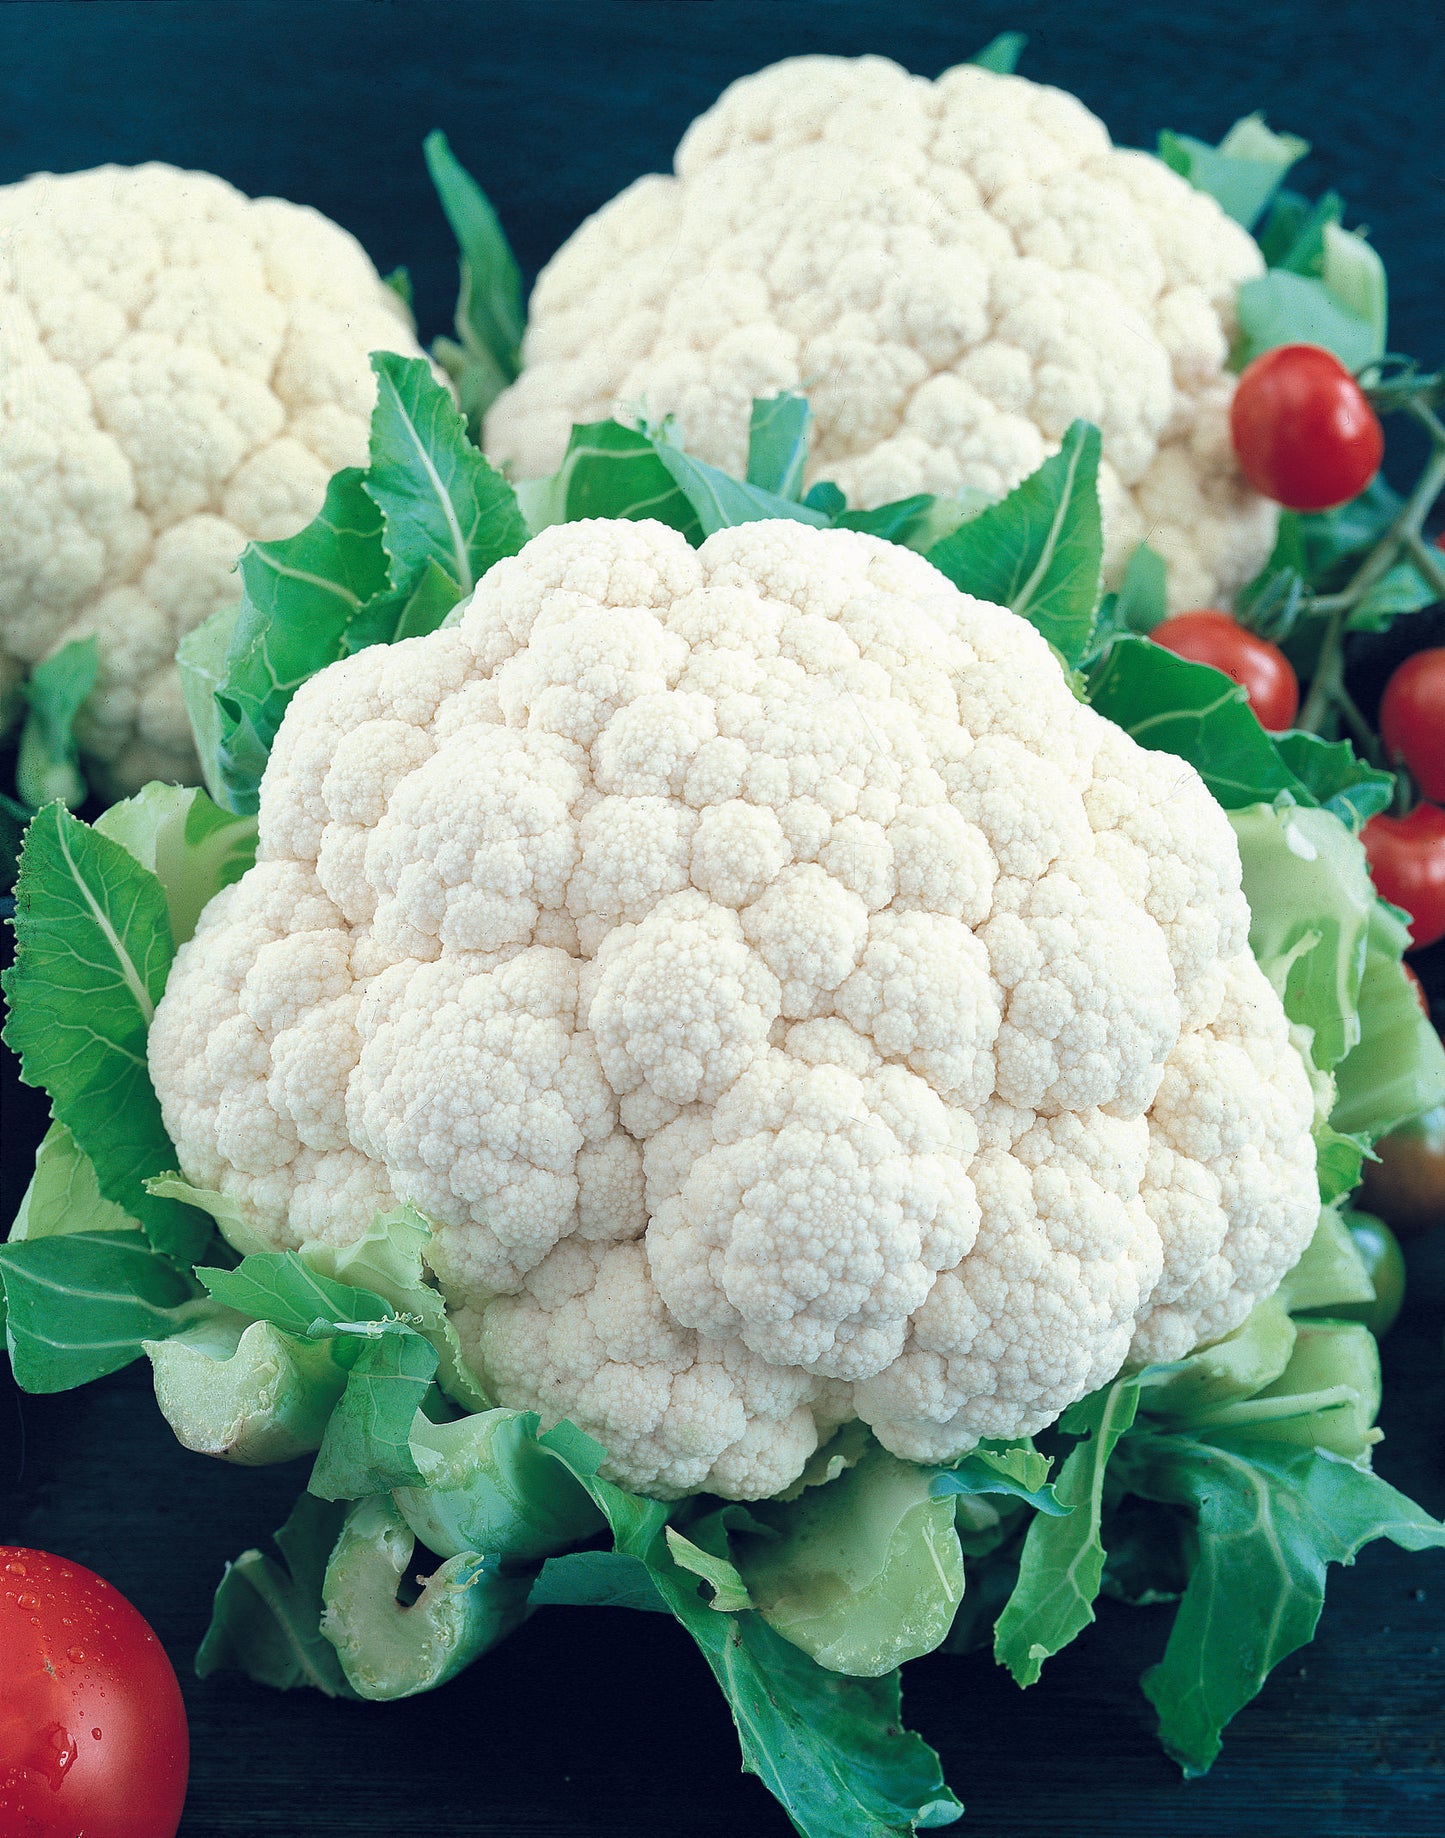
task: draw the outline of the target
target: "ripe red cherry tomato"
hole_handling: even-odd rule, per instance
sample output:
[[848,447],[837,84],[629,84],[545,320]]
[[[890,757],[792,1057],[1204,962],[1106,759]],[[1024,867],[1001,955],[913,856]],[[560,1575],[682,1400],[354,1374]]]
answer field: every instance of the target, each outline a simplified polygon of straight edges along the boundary
[[1402,819],[1380,814],[1371,818],[1360,835],[1379,894],[1412,915],[1410,934],[1414,948],[1430,945],[1445,935],[1445,809],[1423,802]]
[[1164,620],[1150,635],[1154,641],[1181,656],[1215,667],[1244,687],[1254,713],[1266,729],[1279,732],[1289,727],[1299,707],[1299,688],[1293,666],[1278,647],[1239,626],[1227,613],[1215,610],[1195,610]]
[[1315,345],[1298,344],[1276,348],[1255,359],[1241,374],[1231,406],[1230,425],[1235,454],[1243,474],[1259,492],[1291,510],[1309,512],[1333,508],[1359,495],[1376,475],[1382,460],[1385,440],[1378,418],[1356,381],[1333,354]]
[[1445,803],[1445,646],[1418,651],[1398,667],[1389,679],[1381,702],[1379,720],[1381,736],[1389,758],[1403,761],[1425,798]]
[[0,1545],[0,1834],[24,1838],[173,1838],[179,1824],[188,1774],[188,1730],[176,1674],[152,1629],[118,1591],[88,1569],[44,1552]]

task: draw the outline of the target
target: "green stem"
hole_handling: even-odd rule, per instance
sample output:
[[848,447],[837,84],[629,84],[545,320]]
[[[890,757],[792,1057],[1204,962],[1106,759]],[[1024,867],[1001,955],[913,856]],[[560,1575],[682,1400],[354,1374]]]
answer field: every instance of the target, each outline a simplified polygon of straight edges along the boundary
[[1379,757],[1368,726],[1343,686],[1343,640],[1350,612],[1403,555],[1407,555],[1431,587],[1445,597],[1445,559],[1421,537],[1422,525],[1445,486],[1445,426],[1422,399],[1406,401],[1404,407],[1425,429],[1432,443],[1431,457],[1390,526],[1341,591],[1312,599],[1310,612],[1329,618],[1309,692],[1297,722],[1300,728],[1316,733],[1332,708],[1337,710],[1370,757]]
[[1318,734],[1322,722],[1342,690],[1342,636],[1348,608],[1342,607],[1330,616],[1307,698],[1298,716],[1297,727]]

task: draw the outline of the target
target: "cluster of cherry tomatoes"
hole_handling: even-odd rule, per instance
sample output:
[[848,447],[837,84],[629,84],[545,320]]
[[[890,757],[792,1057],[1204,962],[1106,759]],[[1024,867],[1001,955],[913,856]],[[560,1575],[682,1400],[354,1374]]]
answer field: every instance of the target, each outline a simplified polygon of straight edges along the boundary
[[[1356,380],[1332,354],[1315,346],[1294,345],[1274,349],[1252,362],[1241,375],[1231,409],[1231,433],[1240,468],[1256,489],[1291,511],[1311,512],[1331,509],[1359,495],[1377,475],[1385,448],[1379,418]],[[1445,646],[1418,652],[1399,666],[1386,686],[1378,718],[1383,751],[1390,764],[1407,772],[1422,799],[1403,815],[1378,814],[1368,821],[1362,838],[1380,894],[1412,915],[1412,944],[1421,948],[1445,937],[1445,720]],[[1242,685],[1263,727],[1275,733],[1291,727],[1299,713],[1300,695],[1295,669],[1280,647],[1237,623],[1226,611],[1197,609],[1167,619],[1152,631],[1153,640],[1182,656],[1211,665]]]

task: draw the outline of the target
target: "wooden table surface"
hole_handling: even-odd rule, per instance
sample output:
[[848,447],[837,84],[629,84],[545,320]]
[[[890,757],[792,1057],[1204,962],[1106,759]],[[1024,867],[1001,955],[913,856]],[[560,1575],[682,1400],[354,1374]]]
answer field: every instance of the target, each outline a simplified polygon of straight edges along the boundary
[[[410,265],[427,334],[449,315],[454,261],[419,160],[421,134],[439,124],[494,196],[530,274],[582,216],[639,172],[665,166],[682,126],[732,77],[790,51],[882,51],[931,74],[1010,26],[1033,34],[1025,72],[1076,90],[1134,145],[1165,124],[1213,136],[1258,105],[1322,149],[1300,175],[1315,190],[1334,183],[1371,226],[1391,268],[1392,344],[1441,358],[1445,228],[1438,103],[1445,81],[1437,7],[1201,0],[1170,13],[1144,3],[975,5],[936,0],[493,0],[472,4],[235,0],[229,5],[0,2],[0,184],[33,170],[158,157],[217,170],[244,187],[316,202],[361,236],[382,268]],[[184,1838],[713,1838],[786,1833],[787,1823],[758,1784],[740,1776],[727,1712],[685,1634],[658,1615],[545,1610],[467,1675],[428,1699],[381,1707],[275,1695],[236,1678],[195,1682],[189,1668],[223,1561],[281,1523],[306,1469],[238,1471],[180,1451],[155,1413],[141,1367],[78,1394],[23,1400],[0,1378],[0,1538],[49,1547],[104,1572],[153,1622],[180,1670],[193,1730],[193,1775]],[[1206,1780],[1185,1784],[1157,1748],[1136,1676],[1162,1649],[1165,1615],[1104,1604],[1100,1620],[1024,1695],[985,1657],[920,1661],[908,1671],[908,1715],[940,1750],[973,1838],[1160,1838],[1436,1838],[1445,1827],[1445,1557],[1373,1549],[1333,1580],[1318,1640],[1286,1665],[1228,1733],[1223,1757]],[[1382,1473],[1445,1512],[1445,1241],[1412,1252],[1410,1305],[1387,1345]],[[3,1067],[3,1217],[13,1211],[44,1118]]]

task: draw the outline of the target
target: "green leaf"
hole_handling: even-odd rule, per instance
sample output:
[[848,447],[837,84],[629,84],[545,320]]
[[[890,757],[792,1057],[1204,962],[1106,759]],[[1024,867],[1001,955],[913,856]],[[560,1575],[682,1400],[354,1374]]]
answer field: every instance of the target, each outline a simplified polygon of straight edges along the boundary
[[1394,776],[1360,759],[1347,739],[1331,743],[1303,730],[1293,730],[1274,737],[1274,743],[1287,769],[1305,785],[1312,799],[1357,834],[1369,817],[1387,808],[1393,796]]
[[36,1153],[35,1170],[23,1196],[8,1237],[11,1243],[79,1232],[141,1231],[140,1223],[101,1194],[94,1166],[79,1148],[69,1130],[62,1123],[52,1122]]
[[532,1588],[530,1600],[533,1607],[556,1606],[615,1607],[637,1610],[670,1613],[669,1605],[661,1595],[646,1564],[634,1556],[616,1551],[581,1551],[548,1558]]
[[477,1550],[510,1562],[533,1562],[597,1535],[604,1523],[587,1493],[550,1449],[537,1443],[539,1420],[535,1412],[491,1409],[441,1424],[417,1416],[410,1428],[410,1449],[420,1483],[396,1488],[395,1502],[413,1532],[430,1550],[444,1557]]
[[239,560],[244,596],[227,651],[223,680],[216,692],[220,714],[219,761],[229,807],[239,812],[256,812],[260,778],[285,710],[300,685],[343,654],[346,627],[365,605],[388,585],[380,512],[362,487],[362,471],[351,467],[333,475],[319,515],[297,535],[281,541],[249,544]]
[[1254,114],[1236,122],[1216,148],[1187,135],[1161,132],[1158,143],[1159,157],[1198,189],[1214,197],[1224,211],[1248,230],[1253,227],[1276,193],[1286,172],[1309,151],[1309,143],[1292,134],[1277,134],[1267,127],[1261,114]]
[[1186,1424],[1224,1405],[1255,1395],[1284,1374],[1294,1349],[1297,1330],[1289,1316],[1282,1286],[1281,1295],[1261,1299],[1239,1327],[1228,1335],[1171,1364],[1147,1369],[1141,1377],[1140,1415],[1162,1417]]
[[16,962],[2,980],[11,1009],[3,1037],[21,1059],[24,1082],[47,1089],[54,1117],[66,1125],[94,1166],[102,1194],[142,1223],[155,1248],[187,1264],[201,1252],[210,1234],[210,1222],[195,1210],[146,1192],[145,1178],[174,1166],[176,1156],[163,1125],[146,1060],[147,1033],[174,955],[167,903],[160,881],[123,846],[74,818],[57,801],[38,814],[27,832],[16,890]]
[[[963,1810],[942,1780],[936,1755],[922,1740],[902,1727],[898,1675],[864,1681],[825,1671],[753,1613],[717,1614],[699,1595],[697,1579],[677,1565],[661,1536],[667,1508],[616,1487],[557,1449],[594,1498],[611,1527],[615,1550],[644,1563],[659,1594],[693,1637],[727,1698],[739,1734],[745,1770],[757,1774],[778,1800],[803,1838],[903,1838],[912,1831],[950,1824]],[[540,1439],[551,1446],[556,1431]]]
[[1317,1117],[1313,1129],[1316,1148],[1316,1172],[1322,1204],[1328,1205],[1352,1191],[1359,1184],[1365,1157],[1371,1145],[1367,1136],[1358,1133],[1350,1134],[1337,1130],[1326,1120]]
[[702,540],[703,531],[693,507],[660,460],[651,440],[639,431],[611,420],[597,423],[574,425],[561,468],[549,479],[523,484],[519,489],[529,525],[535,531],[556,523],[592,518],[652,519],[679,530],[694,547]]
[[385,1333],[365,1342],[347,1377],[345,1390],[327,1425],[308,1488],[324,1498],[355,1498],[422,1483],[423,1477],[408,1446],[412,1422],[437,1372],[437,1349],[418,1332]]
[[525,315],[520,271],[496,213],[483,191],[455,158],[442,131],[432,131],[423,142],[429,174],[460,249],[460,288],[456,311],[456,326],[461,348],[446,343],[446,354],[437,352],[458,381],[464,407],[474,432],[494,397],[519,374]]
[[1377,1342],[1363,1322],[1299,1318],[1290,1359],[1282,1374],[1249,1398],[1232,1401],[1196,1418],[1190,1428],[1212,1440],[1222,1429],[1237,1437],[1326,1449],[1351,1460],[1363,1461],[1382,1434],[1374,1426],[1383,1393]]
[[412,323],[414,329],[414,290],[408,269],[404,265],[400,265],[381,278],[384,286],[390,289],[407,309],[408,314],[412,316]]
[[1099,597],[1102,533],[1097,477],[1101,449],[1099,430],[1078,420],[1066,432],[1060,451],[997,504],[984,509],[927,551],[927,559],[965,592],[1009,607],[1035,625],[1070,665],[1078,664],[1088,645]]
[[1335,509],[1318,513],[1283,512],[1280,519],[1280,542],[1287,540],[1286,532],[1296,532],[1305,558],[1303,568],[1312,583],[1320,584],[1340,560],[1362,555],[1385,535],[1401,510],[1403,501],[1379,475],[1360,495]]
[[142,1342],[163,1337],[187,1325],[198,1311],[192,1286],[134,1230],[84,1231],[0,1245],[0,1278],[6,1301],[6,1333],[15,1380],[23,1390],[49,1393],[78,1387],[123,1367],[142,1354]]
[[284,1526],[273,1536],[283,1563],[253,1547],[227,1566],[215,1596],[211,1620],[196,1656],[195,1671],[203,1679],[221,1671],[235,1671],[280,1690],[309,1685],[330,1697],[354,1697],[332,1644],[320,1633],[323,1575],[345,1517],[345,1508],[302,1493]]
[[1145,637],[1167,617],[1167,568],[1164,558],[1146,543],[1139,543],[1131,554],[1118,594],[1117,616],[1122,629]]
[[1082,1438],[1064,1459],[1052,1482],[1056,1499],[1067,1510],[1063,1516],[1035,1515],[1025,1535],[1018,1582],[995,1626],[995,1656],[1024,1688],[1038,1680],[1044,1660],[1056,1653],[1093,1620],[1105,1552],[1100,1535],[1105,1470],[1116,1444],[1133,1422],[1139,1401],[1139,1376],[1121,1377],[1068,1410],[1059,1427]]
[[1167,617],[1167,567],[1163,558],[1146,543],[1139,543],[1132,553],[1118,592],[1104,596],[1084,662],[1091,663],[1100,658],[1118,636],[1125,633],[1146,636]]
[[725,1557],[716,1555],[695,1544],[671,1526],[666,1526],[665,1533],[668,1547],[674,1560],[679,1566],[700,1578],[713,1592],[709,1606],[720,1613],[735,1613],[754,1606],[747,1587],[735,1565]]
[[1059,1502],[1047,1480],[1051,1464],[1049,1458],[1028,1446],[990,1448],[984,1444],[935,1476],[931,1488],[936,1496],[1005,1495],[1018,1499],[1047,1514],[1058,1515],[1070,1510]]
[[227,722],[217,698],[226,680],[226,661],[241,609],[239,601],[219,609],[181,638],[176,654],[176,664],[189,723],[206,790],[218,805],[229,809],[231,801],[222,750]]
[[1017,32],[1006,32],[997,35],[969,61],[975,65],[1002,74],[1013,74],[1027,42],[1027,35]]
[[1377,902],[1363,847],[1338,818],[1326,810],[1260,804],[1229,813],[1240,851],[1243,888],[1251,910],[1249,941],[1254,956],[1282,998],[1287,1018],[1311,1030],[1310,1057],[1322,1071],[1336,1066],[1361,1038],[1360,991],[1372,915]]
[[1120,637],[1089,677],[1089,699],[1096,711],[1128,732],[1145,748],[1173,753],[1195,765],[1213,796],[1227,809],[1273,800],[1283,790],[1306,806],[1312,801],[1306,787],[1289,767],[1248,706],[1244,689],[1218,670],[1182,658],[1145,638]]
[[1337,1099],[1330,1121],[1337,1131],[1375,1138],[1445,1102],[1445,1047],[1423,1010],[1400,962],[1409,942],[1407,917],[1383,901],[1377,899],[1371,912],[1365,961],[1359,992],[1361,1039],[1336,1069]]
[[225,1242],[244,1257],[253,1253],[268,1253],[271,1243],[249,1219],[235,1200],[214,1190],[195,1187],[175,1170],[147,1178],[146,1191],[161,1197],[177,1200],[209,1214]]
[[404,1606],[398,1597],[415,1549],[415,1540],[389,1498],[373,1496],[351,1506],[328,1563],[323,1584],[322,1634],[335,1646],[349,1684],[365,1700],[390,1700],[434,1689],[460,1672],[511,1631],[527,1614],[532,1572],[505,1569],[489,1557],[470,1552],[449,1558],[427,1576],[415,1600]]
[[156,1403],[183,1448],[248,1467],[286,1461],[319,1448],[329,1418],[346,1382],[346,1371],[332,1357],[329,1343],[300,1340],[263,1321],[251,1321],[231,1311],[217,1309],[166,1339],[147,1339],[143,1349],[151,1360]]
[[792,499],[737,480],[718,469],[692,458],[667,438],[665,431],[649,432],[657,458],[692,507],[704,537],[720,529],[766,519],[789,519],[825,528],[832,520],[824,513]]
[[135,796],[110,806],[96,821],[95,831],[121,844],[145,868],[156,874],[165,893],[172,937],[177,948],[192,936],[202,910],[219,891],[237,881],[254,864],[257,832],[256,819],[219,808],[203,790],[153,782]]
[[754,400],[751,407],[746,483],[791,500],[801,500],[812,414],[805,396],[785,392],[771,398]]
[[437,382],[425,360],[374,351],[370,361],[377,380],[377,400],[371,423],[370,463],[361,486],[382,514],[382,540],[389,560],[388,583],[392,589],[415,589],[432,560],[456,587],[459,599],[468,596],[493,563],[522,549],[529,534],[513,489],[467,439],[465,426],[446,389]]
[[[846,499],[841,489],[831,480],[822,479],[815,482],[804,495],[803,502],[810,507],[821,511],[831,519],[839,520],[846,510]],[[917,498],[898,502],[910,504],[926,500],[926,494]],[[893,511],[896,507],[888,506],[880,514]],[[873,513],[850,513],[850,515],[868,516]]]
[[343,639],[343,652],[347,656],[375,644],[390,644],[437,630],[462,599],[458,587],[434,558],[429,559],[418,583],[376,595],[347,626]]
[[492,1401],[463,1354],[454,1324],[447,1315],[441,1294],[429,1283],[425,1266],[425,1248],[434,1231],[429,1221],[414,1207],[406,1205],[389,1213],[377,1215],[364,1234],[345,1246],[317,1243],[302,1245],[301,1257],[309,1269],[380,1297],[431,1341],[439,1353],[438,1384],[467,1410],[487,1410]]
[[1383,356],[1387,346],[1388,296],[1386,272],[1381,258],[1360,232],[1347,231],[1337,222],[1330,221],[1322,225],[1322,260],[1321,279],[1325,288],[1340,307],[1369,327],[1372,359]]
[[1359,1249],[1334,1207],[1323,1208],[1316,1232],[1301,1258],[1280,1284],[1277,1299],[1292,1312],[1327,1308],[1342,1304],[1365,1303],[1375,1300],[1375,1291]]
[[1438,596],[1433,588],[1411,562],[1401,561],[1393,566],[1369,588],[1350,610],[1346,622],[1347,630],[1377,632],[1387,630],[1398,616],[1420,610],[1434,603]]
[[99,656],[97,639],[93,636],[70,642],[34,668],[21,688],[29,709],[19,740],[15,780],[21,799],[37,808],[59,799],[72,808],[82,803],[86,794],[74,732],[74,720],[95,683]]
[[1323,265],[1323,234],[1326,224],[1339,222],[1343,215],[1343,201],[1336,192],[1328,192],[1314,203],[1294,191],[1280,190],[1271,204],[1268,215],[1255,234],[1267,267],[1285,269],[1302,275],[1320,275]]
[[1242,283],[1235,301],[1241,339],[1232,360],[1239,369],[1266,351],[1285,344],[1310,343],[1330,349],[1350,371],[1357,371],[1378,356],[1376,327],[1336,299],[1321,279],[1276,269]]
[[316,1323],[322,1323],[322,1335],[333,1331],[337,1323],[385,1322],[397,1320],[395,1309],[379,1295],[315,1271],[294,1251],[254,1253],[231,1270],[201,1266],[194,1273],[216,1302],[255,1319],[267,1320],[291,1334],[311,1338]]
[[[927,555],[931,549],[993,502],[986,494],[966,487],[950,496],[919,494],[868,510],[847,511],[840,496],[834,515],[835,526],[873,535]],[[814,496],[821,489],[816,486],[805,501],[826,512],[830,506]]]
[[1159,1713],[1161,1740],[1189,1777],[1205,1772],[1217,1754],[1224,1725],[1256,1694],[1275,1664],[1312,1638],[1324,1600],[1326,1565],[1351,1562],[1363,1544],[1382,1537],[1409,1551],[1445,1545],[1445,1528],[1367,1469],[1327,1452],[1218,1436],[1206,1444],[1188,1437],[1132,1436],[1121,1451],[1121,1470],[1129,1488],[1147,1498],[1188,1507],[1197,1516],[1197,1556],[1161,1663],[1143,1675],[1144,1692]]
[[739,1536],[732,1550],[745,1590],[766,1622],[827,1669],[875,1679],[909,1659],[933,1650],[946,1636],[964,1590],[964,1572],[952,1497],[935,1487],[933,1471],[892,1455],[876,1445],[831,1483],[809,1489],[787,1506],[758,1503],[754,1515],[775,1537]]

